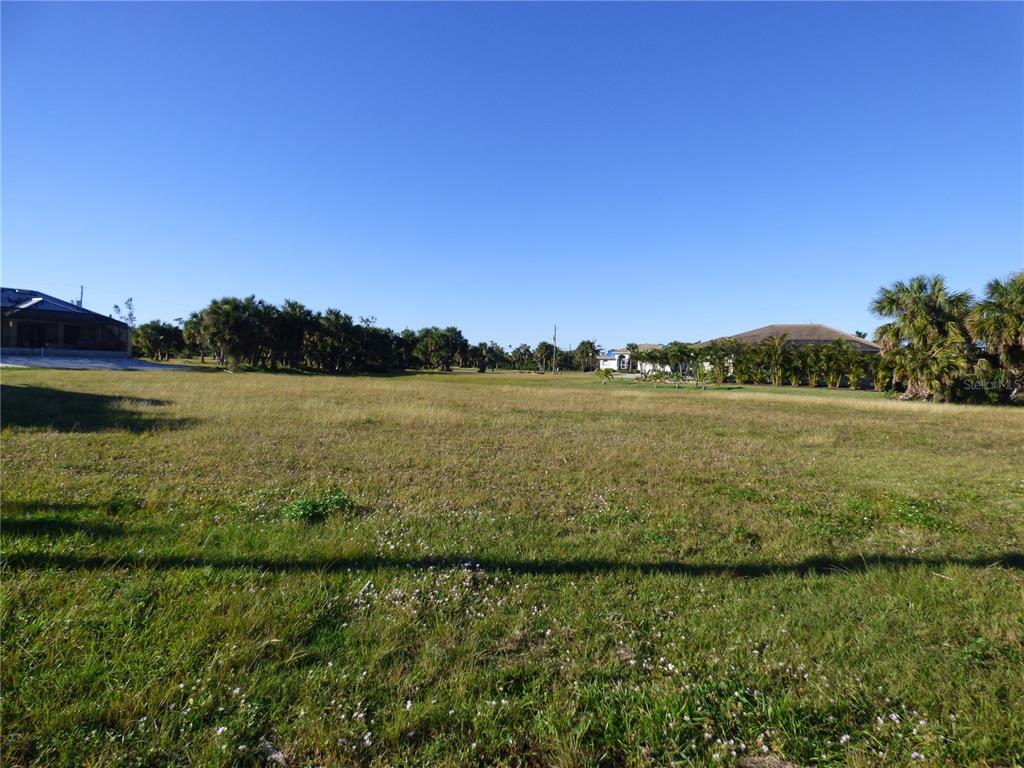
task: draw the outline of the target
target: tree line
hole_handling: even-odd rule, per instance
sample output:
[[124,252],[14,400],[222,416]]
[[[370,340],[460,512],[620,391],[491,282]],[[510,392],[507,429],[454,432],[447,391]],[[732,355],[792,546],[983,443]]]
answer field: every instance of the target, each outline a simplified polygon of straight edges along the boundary
[[211,301],[209,305],[176,324],[154,320],[137,327],[132,341],[136,354],[161,360],[184,355],[204,359],[208,356],[225,366],[274,370],[281,368],[317,370],[328,372],[390,372],[408,369],[450,370],[455,367],[471,367],[483,371],[500,369],[552,371],[574,369],[593,370],[599,352],[595,341],[583,341],[573,350],[557,349],[551,342],[543,341],[534,346],[524,343],[508,350],[493,341],[471,344],[458,327],[432,327],[398,332],[377,326],[374,318],[355,318],[335,308],[316,313],[297,301],[287,300],[280,306],[252,297],[227,297]]
[[[869,308],[885,322],[874,333],[882,354],[863,353],[842,339],[820,346],[795,346],[783,335],[747,345],[726,338],[695,346],[676,341],[655,350],[628,345],[632,362],[656,365],[647,378],[801,386],[870,387],[908,398],[968,402],[1018,402],[1024,400],[1024,272],[988,282],[983,298],[975,299],[969,292],[951,290],[942,276],[919,276],[881,288]],[[506,348],[492,341],[471,344],[457,327],[432,327],[398,332],[377,326],[373,317],[356,319],[334,308],[318,313],[291,299],[279,306],[251,297],[221,297],[177,324],[152,321],[137,328],[133,341],[138,354],[159,359],[183,355],[215,358],[221,365],[265,369],[290,368],[340,372],[388,372],[406,369],[440,369],[469,366],[478,370],[595,370],[600,349],[594,340],[584,340],[573,350],[557,348],[549,341]]]

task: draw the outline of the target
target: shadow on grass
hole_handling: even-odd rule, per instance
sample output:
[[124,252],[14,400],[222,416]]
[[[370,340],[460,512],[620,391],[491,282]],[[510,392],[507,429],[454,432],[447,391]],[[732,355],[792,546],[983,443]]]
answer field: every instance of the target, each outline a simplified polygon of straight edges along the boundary
[[878,569],[894,570],[915,567],[939,568],[953,566],[981,569],[997,567],[1024,571],[1024,552],[1008,552],[989,557],[971,558],[922,558],[880,555],[844,558],[812,558],[790,563],[687,563],[674,561],[634,562],[596,559],[580,560],[512,560],[447,556],[412,558],[391,558],[368,555],[336,558],[264,558],[192,556],[138,556],[127,554],[107,557],[36,553],[15,554],[4,558],[3,566],[16,569],[46,569],[91,570],[109,568],[138,568],[164,571],[197,568],[220,570],[250,570],[269,573],[296,573],[311,572],[330,573],[379,570],[392,571],[458,568],[526,575],[563,575],[612,574],[677,575],[703,577],[761,578],[779,575],[842,575]]
[[0,410],[2,414],[2,426],[26,429],[51,429],[63,432],[94,432],[110,430],[121,430],[133,432],[183,428],[195,422],[191,419],[171,418],[158,415],[150,415],[133,409],[132,406],[166,406],[168,401],[68,391],[41,387],[3,384],[0,388]]
[[109,539],[123,536],[127,533],[122,526],[95,522],[80,522],[58,517],[43,517],[12,519],[5,517],[0,521],[0,534],[7,536],[25,537],[62,536],[81,533],[93,538]]

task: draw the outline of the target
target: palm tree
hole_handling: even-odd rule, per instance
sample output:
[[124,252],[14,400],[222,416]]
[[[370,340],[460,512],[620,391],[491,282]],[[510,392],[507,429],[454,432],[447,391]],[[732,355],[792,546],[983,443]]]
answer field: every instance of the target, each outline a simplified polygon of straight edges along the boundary
[[795,348],[794,355],[793,368],[801,380],[805,381],[807,386],[814,387],[818,386],[821,376],[821,368],[819,351],[818,347],[809,344]]
[[626,345],[626,349],[629,355],[629,370],[631,371],[635,368],[635,363],[642,361],[638,359],[640,354],[638,346],[636,343],[631,342]]
[[787,333],[767,339],[764,350],[768,373],[772,384],[777,387],[782,385],[785,374],[790,367],[791,357],[791,346],[788,341]]
[[967,292],[956,292],[948,290],[944,277],[920,275],[905,283],[900,280],[889,287],[880,289],[870,308],[874,314],[892,319],[878,328],[875,336],[883,351],[883,356],[895,357],[894,371],[897,378],[906,381],[907,397],[926,398],[937,396],[945,400],[951,395],[956,383],[957,371],[966,371],[969,367],[971,352],[966,320],[971,304],[971,295]]
[[866,354],[851,348],[848,363],[848,387],[851,389],[859,389],[869,370]]
[[581,372],[595,367],[596,359],[598,352],[596,341],[590,340],[584,340],[579,343],[574,353],[574,357],[575,361],[580,367]]
[[737,349],[737,345],[717,340],[707,343],[701,350],[700,366],[708,365],[710,377],[715,383],[721,385],[728,377]]
[[551,361],[553,371],[554,365],[554,346],[549,342],[545,341],[541,341],[534,349],[533,357],[540,370],[544,371],[548,361]]
[[199,351],[201,362],[205,364],[205,357],[209,346],[209,342],[205,331],[202,312],[192,312],[185,321],[183,327],[183,335],[186,345],[194,351]]
[[1021,380],[1024,376],[1024,271],[1010,276],[1005,282],[995,279],[988,283],[985,290],[985,298],[977,303],[967,316],[967,325],[974,337],[981,341],[989,352],[997,356],[1007,376],[1012,382],[1009,395],[1010,399],[1017,399],[1024,385]]
[[851,346],[842,338],[838,338],[821,348],[819,355],[827,387],[835,389],[839,387],[843,376],[849,370],[852,356],[854,352]]
[[513,364],[518,371],[529,365],[533,357],[533,353],[531,347],[527,344],[520,344],[511,351],[510,356]]
[[665,350],[668,364],[681,376],[690,368],[691,363],[694,359],[695,350],[688,345],[677,341],[668,344]]
[[732,371],[736,383],[754,383],[755,352],[752,345],[741,343],[737,343],[732,351],[731,360]]

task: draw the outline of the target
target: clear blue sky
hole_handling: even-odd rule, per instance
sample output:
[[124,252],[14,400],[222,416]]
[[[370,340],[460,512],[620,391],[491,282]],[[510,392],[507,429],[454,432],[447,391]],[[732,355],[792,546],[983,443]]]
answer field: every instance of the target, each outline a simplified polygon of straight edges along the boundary
[[134,296],[140,320],[177,318],[219,296],[254,294],[275,302],[294,297],[319,310],[332,306],[395,328],[456,324],[473,340],[537,343],[558,322],[560,341],[596,338],[600,344],[703,339],[775,322],[822,322],[850,331],[875,329],[866,305],[879,286],[923,272],[945,274],[954,286],[980,291],[988,279],[1024,268],[1024,175],[1022,171],[1024,7],[1021,3],[707,4],[2,4],[2,281],[71,298],[84,282],[86,306],[104,312],[125,296]]

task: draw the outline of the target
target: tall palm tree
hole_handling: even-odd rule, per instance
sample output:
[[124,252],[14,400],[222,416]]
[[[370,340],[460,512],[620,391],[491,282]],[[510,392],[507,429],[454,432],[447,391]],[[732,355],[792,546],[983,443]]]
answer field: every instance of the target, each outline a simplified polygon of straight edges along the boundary
[[534,349],[533,357],[538,366],[541,371],[545,371],[547,363],[550,362],[552,370],[554,370],[554,347],[550,342],[544,341],[540,341]]
[[995,279],[988,283],[985,290],[985,298],[976,304],[967,316],[967,325],[973,336],[983,343],[988,351],[997,356],[1007,376],[1013,383],[1010,388],[1010,399],[1015,399],[1024,388],[1021,380],[1024,376],[1024,271],[1010,276],[1005,282]]
[[788,334],[783,334],[766,339],[763,349],[765,361],[769,378],[773,386],[781,386],[791,361],[791,346],[788,341]]
[[950,337],[966,338],[965,322],[972,298],[968,291],[953,292],[947,288],[944,277],[919,275],[906,282],[898,281],[889,287],[880,289],[870,307],[871,311],[877,315],[893,319],[876,330],[876,341],[889,351],[908,343],[922,345],[935,340]]
[[834,389],[839,388],[843,375],[849,371],[852,355],[855,354],[851,346],[843,338],[838,338],[820,349],[820,358],[824,372],[827,386]]
[[943,276],[921,276],[880,289],[870,308],[873,313],[891,320],[877,329],[875,339],[883,348],[883,356],[895,357],[894,374],[906,382],[907,396],[925,398],[937,396],[947,399],[956,385],[956,371],[966,371],[969,367],[971,348],[966,322],[972,299],[969,292],[949,291]]
[[795,349],[793,367],[798,371],[801,378],[806,381],[806,385],[812,387],[818,386],[821,376],[821,367],[820,356],[818,347],[808,344]]

